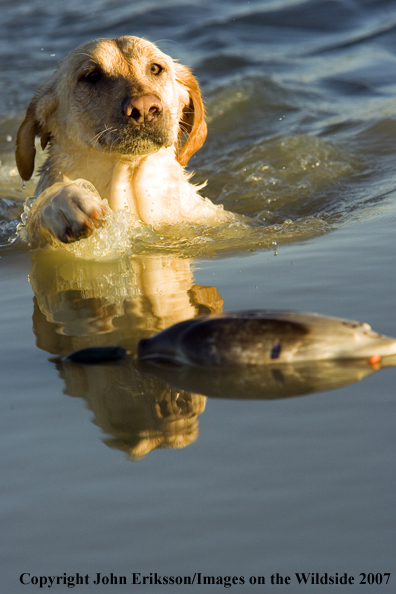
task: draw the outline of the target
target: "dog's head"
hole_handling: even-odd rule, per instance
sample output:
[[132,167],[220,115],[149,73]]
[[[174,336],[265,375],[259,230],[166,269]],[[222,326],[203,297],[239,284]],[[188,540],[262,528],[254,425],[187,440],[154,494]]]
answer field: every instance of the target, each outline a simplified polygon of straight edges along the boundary
[[[206,137],[206,125],[204,119],[204,108],[198,84],[189,69],[175,62],[150,42],[136,37],[123,37],[115,39],[100,39],[85,43],[70,53],[60,64],[55,72],[39,89],[29,105],[25,118],[18,132],[16,146],[16,159],[19,172],[24,181],[31,178],[34,168],[35,149],[34,142],[36,136],[40,137],[43,149],[49,142],[60,147],[67,145],[85,147],[111,153],[135,156],[151,154],[163,147],[175,146],[179,163],[184,166],[192,155],[201,147]],[[182,135],[187,135],[187,140],[182,144]]]

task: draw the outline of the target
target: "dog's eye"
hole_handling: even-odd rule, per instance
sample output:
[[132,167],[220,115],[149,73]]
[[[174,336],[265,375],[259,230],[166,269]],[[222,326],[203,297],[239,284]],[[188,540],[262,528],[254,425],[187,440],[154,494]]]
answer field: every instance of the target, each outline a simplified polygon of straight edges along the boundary
[[92,71],[82,78],[82,80],[91,84],[95,84],[102,78],[102,74],[101,72],[97,70],[94,70]]
[[152,73],[156,75],[160,74],[163,70],[163,67],[158,64],[152,64],[150,69]]

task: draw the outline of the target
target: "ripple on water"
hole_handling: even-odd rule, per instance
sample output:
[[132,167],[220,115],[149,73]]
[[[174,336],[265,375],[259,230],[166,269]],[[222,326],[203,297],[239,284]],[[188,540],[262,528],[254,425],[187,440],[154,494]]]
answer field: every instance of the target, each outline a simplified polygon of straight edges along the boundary
[[[90,259],[113,259],[125,254],[160,253],[171,253],[189,257],[211,255],[219,252],[271,248],[274,242],[287,242],[300,241],[326,232],[333,228],[347,213],[339,196],[335,199],[333,190],[343,178],[353,173],[357,168],[357,163],[347,154],[323,139],[308,135],[300,134],[271,138],[237,150],[230,151],[223,159],[216,173],[208,177],[215,177],[221,188],[218,196],[208,196],[216,202],[224,204],[225,208],[242,216],[231,222],[217,227],[189,225],[169,226],[156,233],[152,228],[137,225],[134,217],[125,211],[110,213],[105,219],[103,225],[88,238],[69,244],[62,244],[54,239],[53,245],[63,248],[79,258]],[[26,205],[25,220],[31,204],[30,199]]]

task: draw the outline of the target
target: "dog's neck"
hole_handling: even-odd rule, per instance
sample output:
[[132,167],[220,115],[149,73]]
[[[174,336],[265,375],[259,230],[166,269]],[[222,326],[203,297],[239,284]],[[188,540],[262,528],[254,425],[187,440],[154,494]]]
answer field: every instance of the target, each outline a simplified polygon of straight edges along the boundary
[[[112,210],[128,209],[133,214],[137,215],[137,198],[135,194],[135,187],[138,174],[143,165],[145,170],[152,163],[155,169],[155,162],[166,160],[169,167],[173,163],[178,168],[173,147],[161,149],[156,153],[143,156],[125,155],[114,153],[105,153],[96,149],[86,150],[80,150],[78,146],[61,146],[53,143],[49,151],[49,155],[45,163],[40,170],[41,175],[36,192],[37,196],[47,187],[66,178],[71,180],[84,179],[92,183],[102,198],[107,200]],[[137,188],[140,195],[145,188]]]
[[114,153],[107,153],[94,149],[81,148],[77,145],[70,143],[65,145],[54,143],[50,146],[47,160],[39,172],[45,177],[46,187],[62,180],[64,176],[72,180],[80,178],[85,179],[93,184],[103,198],[109,199],[110,195],[112,177],[114,168],[121,162],[132,168],[136,168],[143,157],[125,156]]
[[48,158],[41,170],[41,176],[36,191],[36,196],[56,182],[62,182],[65,177],[71,180],[84,179],[93,184],[102,198],[107,200],[113,211],[126,209],[133,215],[149,224],[155,225],[160,221],[171,223],[174,217],[178,219],[187,216],[179,214],[179,209],[190,211],[190,197],[196,196],[196,188],[188,183],[188,176],[176,160],[174,146],[168,147],[146,156],[123,155],[115,153],[106,153],[93,149],[80,150],[78,146],[61,146],[54,143],[50,147]]

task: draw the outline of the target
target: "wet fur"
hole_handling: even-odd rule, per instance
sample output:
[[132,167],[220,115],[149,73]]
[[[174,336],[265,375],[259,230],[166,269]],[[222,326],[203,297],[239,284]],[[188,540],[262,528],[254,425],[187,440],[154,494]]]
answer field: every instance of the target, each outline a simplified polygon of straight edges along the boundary
[[[177,63],[148,41],[133,36],[114,39],[100,39],[83,44],[66,57],[51,77],[41,86],[32,100],[18,132],[16,146],[16,162],[21,177],[26,181],[34,174],[35,138],[40,137],[42,149],[48,146],[48,157],[41,171],[36,193],[38,200],[28,223],[28,236],[34,239],[49,233],[64,242],[73,241],[90,234],[101,222],[105,209],[98,198],[72,182],[78,179],[89,180],[102,198],[107,199],[112,210],[127,209],[142,223],[157,228],[168,224],[188,222],[216,224],[232,216],[200,196],[183,168],[204,142],[207,132],[203,103],[198,83],[188,68]],[[127,100],[147,96],[156,97],[163,109],[157,118],[140,126],[133,125],[122,109]],[[59,183],[64,184],[66,191],[60,191],[58,184],[52,192],[47,189]],[[156,65],[160,66],[160,72],[154,72]]]

